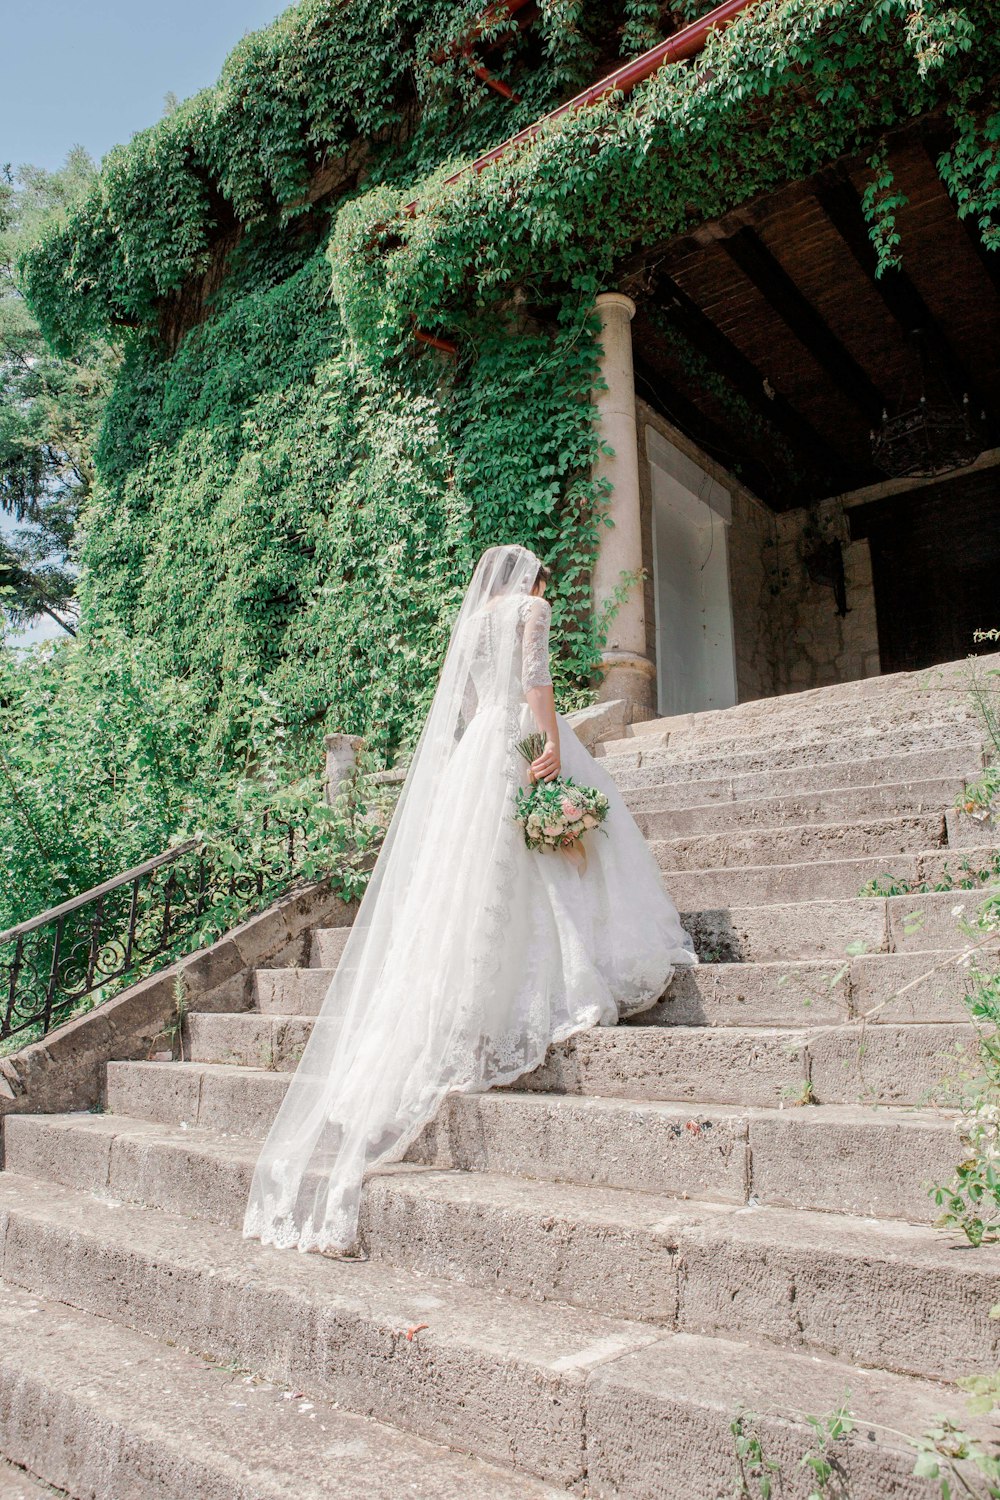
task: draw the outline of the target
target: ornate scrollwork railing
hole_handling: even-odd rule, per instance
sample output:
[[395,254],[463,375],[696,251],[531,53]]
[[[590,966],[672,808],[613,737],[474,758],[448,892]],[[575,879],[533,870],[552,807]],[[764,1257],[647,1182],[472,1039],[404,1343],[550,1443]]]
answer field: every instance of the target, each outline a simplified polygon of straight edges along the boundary
[[300,825],[265,814],[248,844],[253,857],[238,869],[196,839],[186,842],[32,919],[0,933],[0,1051],[9,1050],[11,1038],[22,1036],[26,1041],[43,1035],[68,1017],[90,997],[106,998],[128,982],[145,975],[242,917],[286,887],[295,876],[303,837]]

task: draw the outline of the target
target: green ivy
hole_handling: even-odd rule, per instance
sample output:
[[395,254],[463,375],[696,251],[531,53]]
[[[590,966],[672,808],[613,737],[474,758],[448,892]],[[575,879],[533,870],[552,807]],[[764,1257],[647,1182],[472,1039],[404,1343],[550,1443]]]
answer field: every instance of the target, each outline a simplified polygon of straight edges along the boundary
[[[290,765],[315,766],[323,729],[363,733],[385,763],[411,740],[428,702],[455,605],[479,550],[501,539],[531,544],[555,569],[556,681],[562,707],[576,706],[590,692],[603,623],[591,618],[588,584],[608,487],[593,478],[598,351],[594,298],[639,245],[664,241],[842,156],[862,150],[873,162],[869,212],[884,258],[898,255],[883,143],[894,127],[944,103],[955,118],[956,145],[940,162],[943,181],[993,244],[1000,172],[990,84],[1000,70],[1000,0],[763,0],[710,42],[699,63],[667,66],[633,93],[559,118],[530,146],[447,185],[458,166],[535,119],[594,77],[595,58],[639,48],[661,30],[710,10],[704,0],[656,8],[636,1],[543,0],[536,24],[488,57],[488,66],[518,90],[518,102],[503,101],[473,74],[460,48],[483,6],[439,0],[304,0],[268,29],[243,39],[218,82],[109,155],[89,195],[53,221],[21,263],[25,292],[50,341],[64,351],[95,335],[116,337],[124,355],[103,428],[84,526],[81,651],[118,657],[125,633],[141,656],[149,700],[183,690],[195,741],[180,754],[207,809],[204,778],[254,766],[262,703],[272,704]],[[212,268],[221,235],[231,247],[203,320],[169,352],[160,329],[193,279]],[[156,815],[136,817],[135,854],[154,853],[180,816],[168,802]],[[414,325],[456,340],[455,359],[414,341]],[[342,169],[349,189],[310,202],[311,188]],[[62,785],[52,764],[37,787]]]

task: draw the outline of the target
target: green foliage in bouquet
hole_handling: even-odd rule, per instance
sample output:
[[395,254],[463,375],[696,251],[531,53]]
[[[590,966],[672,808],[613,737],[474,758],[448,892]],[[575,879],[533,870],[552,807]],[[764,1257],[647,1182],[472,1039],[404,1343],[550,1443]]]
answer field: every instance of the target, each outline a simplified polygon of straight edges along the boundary
[[[532,850],[545,849],[573,850],[588,830],[599,827],[607,817],[609,806],[607,797],[597,789],[580,786],[570,777],[557,777],[550,781],[537,781],[529,787],[519,789],[516,796],[515,817],[522,827],[527,847]],[[517,750],[529,764],[541,754],[545,743],[544,736],[534,733],[518,743]]]

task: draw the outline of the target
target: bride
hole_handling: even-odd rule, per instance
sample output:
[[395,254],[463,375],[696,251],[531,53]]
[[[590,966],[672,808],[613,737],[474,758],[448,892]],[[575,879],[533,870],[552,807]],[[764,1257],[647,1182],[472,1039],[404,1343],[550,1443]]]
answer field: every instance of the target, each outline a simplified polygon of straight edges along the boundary
[[[613,1024],[657,1002],[676,967],[697,962],[654,859],[614,784],[555,710],[548,658],[550,606],[543,597],[549,574],[534,554],[519,545],[489,548],[478,564],[453,629],[441,675],[397,808],[334,977],[254,1171],[242,1233],[277,1246],[344,1254],[358,1253],[358,1222],[363,1176],[375,1164],[400,1159],[450,1091],[477,1091],[510,1082],[541,1064],[550,1045],[588,1027]],[[529,851],[513,814],[516,791],[528,777],[549,780],[561,773],[604,792],[611,806],[603,828],[585,834],[586,861],[551,851]],[[535,728],[545,735],[544,750],[528,770],[515,745]]]

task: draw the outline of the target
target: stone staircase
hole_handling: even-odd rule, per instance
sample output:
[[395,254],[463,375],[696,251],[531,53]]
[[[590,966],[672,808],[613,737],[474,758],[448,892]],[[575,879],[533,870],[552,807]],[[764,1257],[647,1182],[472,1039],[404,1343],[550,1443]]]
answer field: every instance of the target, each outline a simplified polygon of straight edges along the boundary
[[782,1497],[807,1496],[808,1415],[823,1415],[849,1394],[860,1428],[837,1452],[841,1491],[855,1500],[930,1496],[906,1442],[943,1410],[974,1429],[951,1380],[1000,1365],[1000,1253],[970,1250],[932,1227],[926,1181],[950,1178],[958,1155],[952,1114],[930,1104],[935,1083],[970,1043],[957,907],[975,908],[974,892],[871,897],[858,892],[879,875],[926,881],[992,859],[991,834],[951,810],[983,751],[953,669],[829,688],[713,713],[645,724],[601,750],[650,841],[705,960],[634,1024],[579,1035],[514,1089],[454,1097],[405,1162],[372,1177],[363,1207],[364,1263],[267,1250],[239,1235],[252,1166],[343,948],[344,930],[315,931],[309,968],[257,971],[253,1010],[188,1016],[183,1061],[108,1063],[105,1113],[7,1117],[0,1206],[3,1225],[0,1324],[0,1451],[33,1476],[80,1500],[271,1500],[280,1497],[537,1497],[566,1493],[648,1500],[729,1500],[739,1481],[731,1421],[749,1407],[767,1456],[783,1466]]

